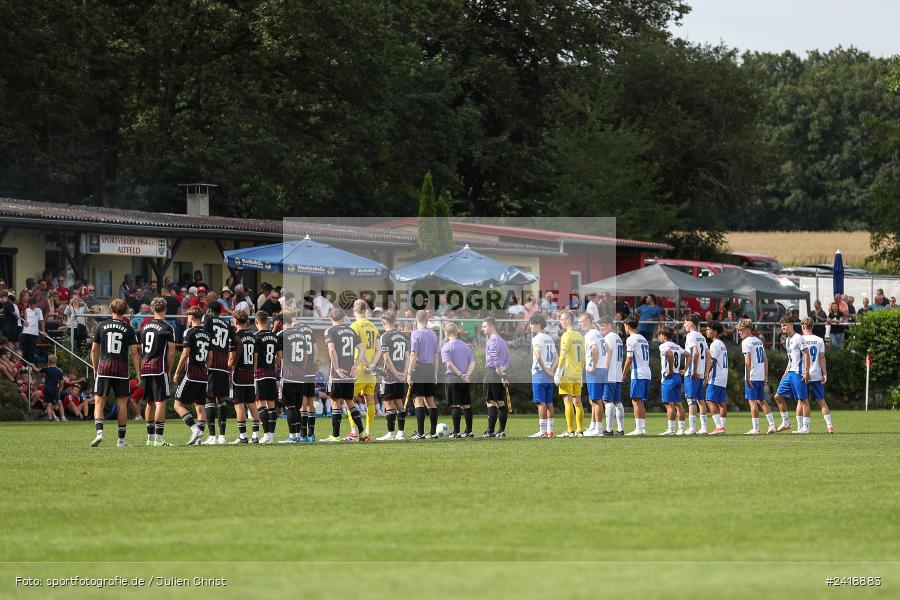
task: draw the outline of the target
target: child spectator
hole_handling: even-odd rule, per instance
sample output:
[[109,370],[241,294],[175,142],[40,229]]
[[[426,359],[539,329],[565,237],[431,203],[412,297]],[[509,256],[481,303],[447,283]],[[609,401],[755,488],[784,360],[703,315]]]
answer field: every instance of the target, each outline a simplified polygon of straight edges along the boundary
[[48,356],[48,362],[47,366],[40,369],[40,373],[44,374],[43,395],[44,408],[47,412],[48,420],[66,420],[60,395],[61,387],[64,377],[63,371],[56,366],[57,361],[56,354]]

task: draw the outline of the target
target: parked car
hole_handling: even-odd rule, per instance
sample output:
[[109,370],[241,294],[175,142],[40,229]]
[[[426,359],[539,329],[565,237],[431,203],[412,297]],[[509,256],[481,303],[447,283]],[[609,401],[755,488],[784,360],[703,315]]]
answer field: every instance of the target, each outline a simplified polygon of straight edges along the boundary
[[[865,277],[869,277],[873,275],[873,273],[864,269],[856,268],[844,265],[844,272],[845,276]],[[824,272],[830,275],[833,273],[833,264],[815,264],[813,265],[805,265],[806,268],[817,269],[820,275]]]
[[769,272],[777,272],[785,267],[774,257],[755,253],[745,252],[731,252],[729,256],[732,258],[734,263],[751,271],[751,269]]

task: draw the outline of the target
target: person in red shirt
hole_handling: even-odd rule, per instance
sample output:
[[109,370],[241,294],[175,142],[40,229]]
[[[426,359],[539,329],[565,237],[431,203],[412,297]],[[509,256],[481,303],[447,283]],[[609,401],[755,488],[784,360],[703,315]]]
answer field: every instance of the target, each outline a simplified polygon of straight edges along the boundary
[[57,277],[56,289],[58,296],[57,300],[60,302],[68,302],[70,294],[70,290],[65,284],[65,275],[61,272]]
[[129,380],[129,386],[131,391],[130,404],[132,410],[135,415],[134,420],[137,421],[142,421],[140,404],[143,400],[144,392],[144,388],[143,383],[136,380]]

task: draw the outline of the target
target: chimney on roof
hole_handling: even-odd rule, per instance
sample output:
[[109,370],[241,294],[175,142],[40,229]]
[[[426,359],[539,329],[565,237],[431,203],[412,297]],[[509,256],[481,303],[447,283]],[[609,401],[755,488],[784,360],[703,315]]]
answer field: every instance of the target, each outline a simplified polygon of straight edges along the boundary
[[205,183],[192,183],[188,184],[178,184],[186,189],[186,215],[210,216],[209,203],[210,189],[218,186],[217,185]]

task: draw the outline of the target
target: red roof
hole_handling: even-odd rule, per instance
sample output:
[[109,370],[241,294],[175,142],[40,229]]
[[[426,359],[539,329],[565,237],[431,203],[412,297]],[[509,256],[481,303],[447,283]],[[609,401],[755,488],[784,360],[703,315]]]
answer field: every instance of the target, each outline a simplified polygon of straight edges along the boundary
[[[570,242],[597,245],[610,245],[657,250],[671,250],[672,246],[662,243],[587,234],[521,227],[452,221],[453,230],[459,232],[488,234],[500,237],[514,237],[523,239],[556,242]],[[417,224],[417,218],[406,218],[380,223],[375,227],[395,228]]]

